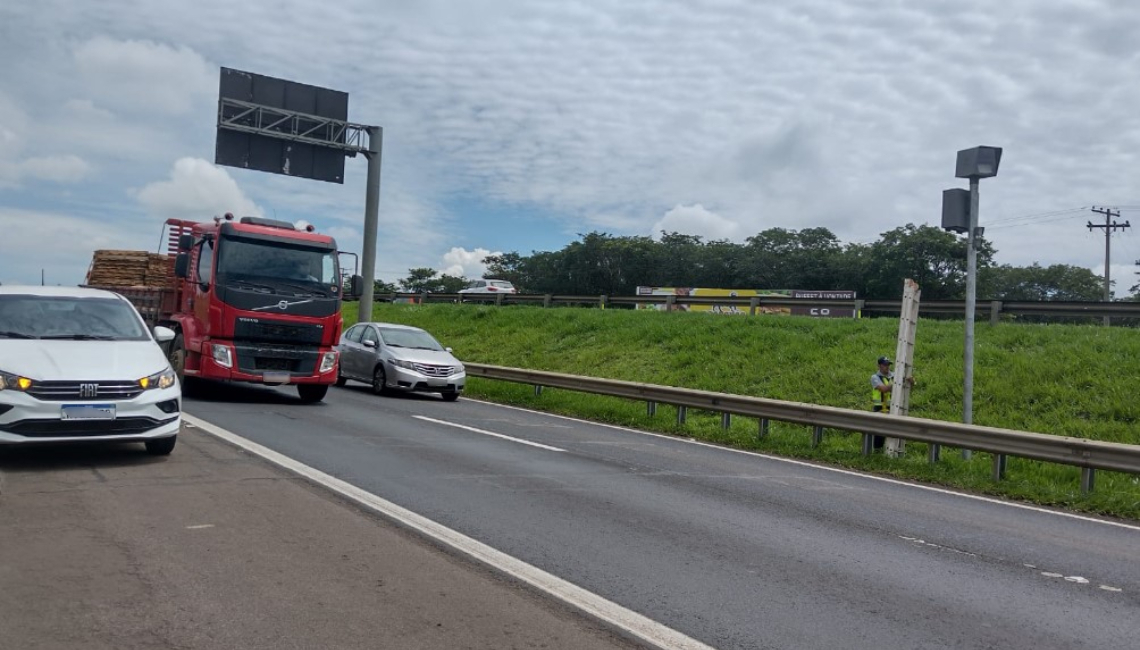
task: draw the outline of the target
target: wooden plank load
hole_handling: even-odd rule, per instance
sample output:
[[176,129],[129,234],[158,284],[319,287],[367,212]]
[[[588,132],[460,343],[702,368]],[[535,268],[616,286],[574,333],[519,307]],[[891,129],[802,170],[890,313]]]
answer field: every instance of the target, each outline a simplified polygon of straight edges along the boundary
[[156,254],[143,251],[119,250],[98,250],[94,253],[85,284],[89,286],[110,287],[169,288],[172,276],[174,258],[164,254]]

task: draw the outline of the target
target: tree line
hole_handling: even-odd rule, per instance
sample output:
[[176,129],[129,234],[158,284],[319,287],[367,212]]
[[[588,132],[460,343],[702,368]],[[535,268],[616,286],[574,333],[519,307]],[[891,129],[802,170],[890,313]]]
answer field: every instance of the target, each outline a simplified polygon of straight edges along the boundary
[[[638,286],[758,289],[853,290],[863,299],[899,299],[903,278],[912,278],[921,286],[923,300],[964,300],[967,274],[967,239],[933,226],[908,224],[884,233],[873,243],[843,243],[827,228],[788,229],[771,228],[748,238],[741,244],[723,240],[704,241],[701,236],[663,232],[659,240],[644,236],[616,236],[599,232],[587,233],[558,251],[536,251],[528,255],[512,252],[486,257],[486,277],[509,280],[523,293],[590,295],[634,295]],[[993,245],[981,236],[977,249],[978,300],[1059,301],[1103,299],[1103,278],[1084,267],[1061,265],[1020,267],[995,263]],[[396,283],[376,282],[377,293],[412,292],[454,293],[468,285],[469,279],[438,273],[431,268],[417,268]],[[1140,284],[1131,288],[1132,300],[1140,299]]]

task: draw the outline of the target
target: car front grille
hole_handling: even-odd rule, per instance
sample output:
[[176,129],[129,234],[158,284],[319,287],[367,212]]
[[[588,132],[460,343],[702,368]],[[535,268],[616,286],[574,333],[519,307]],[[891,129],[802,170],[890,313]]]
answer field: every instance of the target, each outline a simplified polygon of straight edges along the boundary
[[44,381],[35,383],[28,389],[27,393],[38,399],[45,401],[112,401],[132,399],[143,392],[137,381],[94,381],[90,382],[72,381]]
[[61,437],[74,437],[141,434],[173,421],[177,418],[163,420],[147,417],[125,417],[112,420],[68,420],[28,419],[0,425],[0,430],[32,438]]
[[420,364],[414,364],[414,369],[419,373],[425,376],[432,377],[449,377],[453,372],[455,367],[438,365]]

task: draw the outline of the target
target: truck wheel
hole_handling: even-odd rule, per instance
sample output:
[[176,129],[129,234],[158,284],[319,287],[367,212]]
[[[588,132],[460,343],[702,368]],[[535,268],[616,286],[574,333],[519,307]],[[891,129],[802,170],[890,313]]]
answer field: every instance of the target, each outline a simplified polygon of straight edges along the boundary
[[158,456],[169,455],[175,447],[177,440],[177,435],[145,441],[145,447],[148,454]]
[[176,374],[180,384],[185,384],[185,359],[186,355],[184,347],[184,339],[182,334],[178,333],[173,340],[168,355],[168,360],[172,368]]
[[297,388],[300,399],[304,402],[309,403],[314,403],[319,402],[324,399],[328,391],[329,386],[326,384],[298,384]]
[[386,374],[382,363],[376,367],[373,375],[372,384],[372,389],[375,395],[382,395],[387,393],[386,380]]

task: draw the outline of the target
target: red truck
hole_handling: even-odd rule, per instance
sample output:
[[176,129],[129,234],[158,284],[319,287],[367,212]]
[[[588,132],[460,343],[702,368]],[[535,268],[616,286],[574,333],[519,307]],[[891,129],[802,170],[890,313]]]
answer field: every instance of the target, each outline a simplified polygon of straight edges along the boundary
[[[295,384],[302,402],[319,402],[337,378],[338,353],[334,350],[342,331],[341,300],[345,297],[335,240],[308,227],[301,229],[288,222],[254,217],[235,218],[229,213],[208,223],[167,219],[167,262],[155,270],[154,255],[150,255],[148,277],[124,287],[123,277],[131,274],[114,268],[116,258],[121,269],[125,265],[123,251],[96,251],[86,284],[115,290],[134,302],[149,322],[174,329],[176,336],[167,349],[171,364],[182,380],[193,377],[274,385]],[[360,296],[362,279],[354,274],[348,284],[351,297]]]

